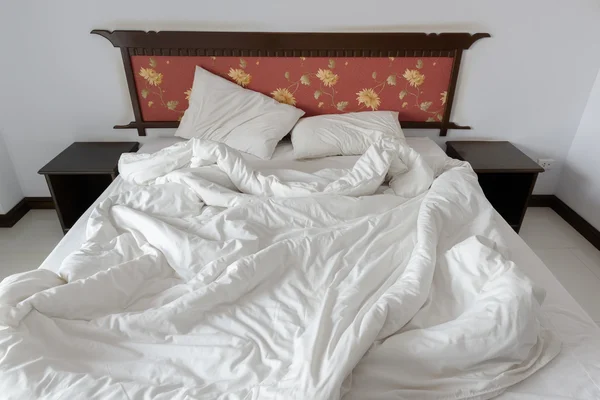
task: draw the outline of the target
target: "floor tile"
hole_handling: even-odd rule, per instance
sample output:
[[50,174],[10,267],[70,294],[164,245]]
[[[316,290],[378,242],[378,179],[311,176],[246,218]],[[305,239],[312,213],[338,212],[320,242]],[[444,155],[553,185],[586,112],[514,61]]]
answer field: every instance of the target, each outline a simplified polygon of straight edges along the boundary
[[528,244],[532,248],[552,249],[565,248],[575,248],[581,244],[582,237],[569,225],[553,211],[548,208],[529,208],[526,213],[522,227],[519,234]]
[[0,228],[0,279],[12,274],[36,268],[39,266],[60,240],[63,236],[56,212],[53,210],[30,210],[13,228]]
[[[600,251],[592,245],[570,225],[550,208],[528,208],[521,233],[521,235],[530,247],[536,252],[563,285],[600,326],[600,286],[598,282],[600,278]],[[573,254],[579,262],[572,258]],[[583,264],[588,270],[582,269]]]
[[557,213],[549,209],[548,218],[554,226],[562,231],[566,235],[575,243],[576,247],[585,246],[592,246],[588,240],[583,237],[580,233],[561,217]]
[[[590,244],[583,244],[576,248],[570,250],[600,279],[600,251]],[[600,303],[600,297],[599,300]]]
[[534,248],[535,253],[538,255],[559,281],[592,318],[593,320],[600,321],[600,278],[593,273],[577,256],[571,249],[539,249]]

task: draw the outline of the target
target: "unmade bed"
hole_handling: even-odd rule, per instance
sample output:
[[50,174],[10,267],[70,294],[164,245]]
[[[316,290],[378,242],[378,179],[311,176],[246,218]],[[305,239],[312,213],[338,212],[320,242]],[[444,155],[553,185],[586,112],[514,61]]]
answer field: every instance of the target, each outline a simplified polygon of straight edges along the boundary
[[[522,382],[509,388],[498,398],[515,399],[592,399],[599,398],[598,378],[600,369],[600,331],[590,318],[567,292],[533,252],[496,212],[494,214],[499,232],[508,252],[507,256],[512,260],[538,285],[546,290],[546,297],[542,306],[543,322],[558,335],[562,344],[560,354],[545,367]],[[258,170],[271,171],[275,169],[290,168],[311,172],[327,167],[346,168],[351,167],[359,157],[336,157],[298,162],[290,158],[290,144],[280,144],[272,161],[260,161],[250,156],[245,158]],[[66,256],[80,247],[84,239],[87,221],[93,208],[105,199],[128,189],[128,185],[119,177],[77,223],[42,264],[41,268],[57,271]],[[408,144],[424,157],[428,164],[435,169],[444,163],[446,155],[432,140],[425,138],[407,138]],[[150,140],[141,148],[140,152],[155,152],[176,142],[178,140],[165,138]],[[350,391],[347,398],[353,398]],[[52,346],[51,342],[44,346]]]

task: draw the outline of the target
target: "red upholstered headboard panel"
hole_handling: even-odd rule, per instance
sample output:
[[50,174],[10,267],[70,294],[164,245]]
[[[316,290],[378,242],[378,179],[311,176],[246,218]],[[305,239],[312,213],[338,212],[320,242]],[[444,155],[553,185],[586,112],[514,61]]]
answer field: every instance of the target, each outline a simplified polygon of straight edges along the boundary
[[187,97],[192,86],[195,66],[197,65],[247,88],[301,108],[309,115],[370,110],[387,110],[398,111],[401,124],[406,128],[440,129],[440,134],[445,135],[448,129],[471,129],[451,122],[451,112],[463,50],[468,49],[474,42],[488,34],[449,33],[439,34],[407,33],[295,33],[193,32],[91,31],[109,39],[114,46],[120,48],[135,117],[135,121],[115,128],[136,128],[141,136],[147,128],[175,128],[188,105]]
[[144,121],[178,121],[188,105],[188,97],[192,84],[196,64],[240,85],[302,109],[309,115],[349,112],[368,110],[399,110],[401,121],[442,121],[445,108],[453,60],[449,57],[354,58],[300,57],[207,57],[133,56],[132,63],[135,74],[136,89]]

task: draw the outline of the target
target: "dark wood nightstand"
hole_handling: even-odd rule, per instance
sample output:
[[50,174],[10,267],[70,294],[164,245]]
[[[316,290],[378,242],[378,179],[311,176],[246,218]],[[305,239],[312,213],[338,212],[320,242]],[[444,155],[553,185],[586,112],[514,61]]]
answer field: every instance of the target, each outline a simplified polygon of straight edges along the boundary
[[509,142],[505,141],[448,141],[446,153],[450,157],[469,162],[477,175],[484,193],[492,205],[517,233],[519,232],[527,206],[530,197],[538,175],[545,170]]
[[45,176],[64,233],[66,233],[81,216],[94,202],[118,175],[118,161],[122,153],[135,152],[139,149],[139,142],[75,142],[37,172]]

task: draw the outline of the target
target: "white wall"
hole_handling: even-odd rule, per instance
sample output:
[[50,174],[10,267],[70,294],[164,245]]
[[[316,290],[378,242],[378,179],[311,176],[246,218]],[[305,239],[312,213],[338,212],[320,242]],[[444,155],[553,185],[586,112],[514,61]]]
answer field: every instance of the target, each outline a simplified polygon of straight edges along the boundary
[[562,200],[596,228],[600,230],[600,70],[586,107],[574,140],[568,154],[556,194]]
[[5,144],[1,130],[0,131],[0,214],[5,214],[13,208],[23,197],[23,196],[12,162]]
[[[477,42],[464,59],[453,120],[459,123],[470,124],[475,130],[452,132],[450,138],[490,138],[511,140],[532,157],[550,157],[562,162],[576,130],[600,61],[600,52],[593,50],[600,32],[600,8],[597,0],[540,0],[518,1],[459,0],[411,1],[392,0],[360,1],[334,0],[305,0],[298,2],[267,0],[240,1],[162,0],[128,1],[35,0],[21,1],[0,0],[0,46],[3,58],[0,64],[0,113],[4,113],[6,142],[13,159],[23,191],[28,197],[49,195],[45,183],[36,171],[73,140],[136,139],[135,131],[112,131],[113,124],[130,122],[132,116],[120,55],[104,38],[89,35],[90,29],[143,29],[293,31],[479,31],[492,33],[493,38]],[[552,194],[560,173],[560,164],[556,169],[540,175],[535,192]]]

